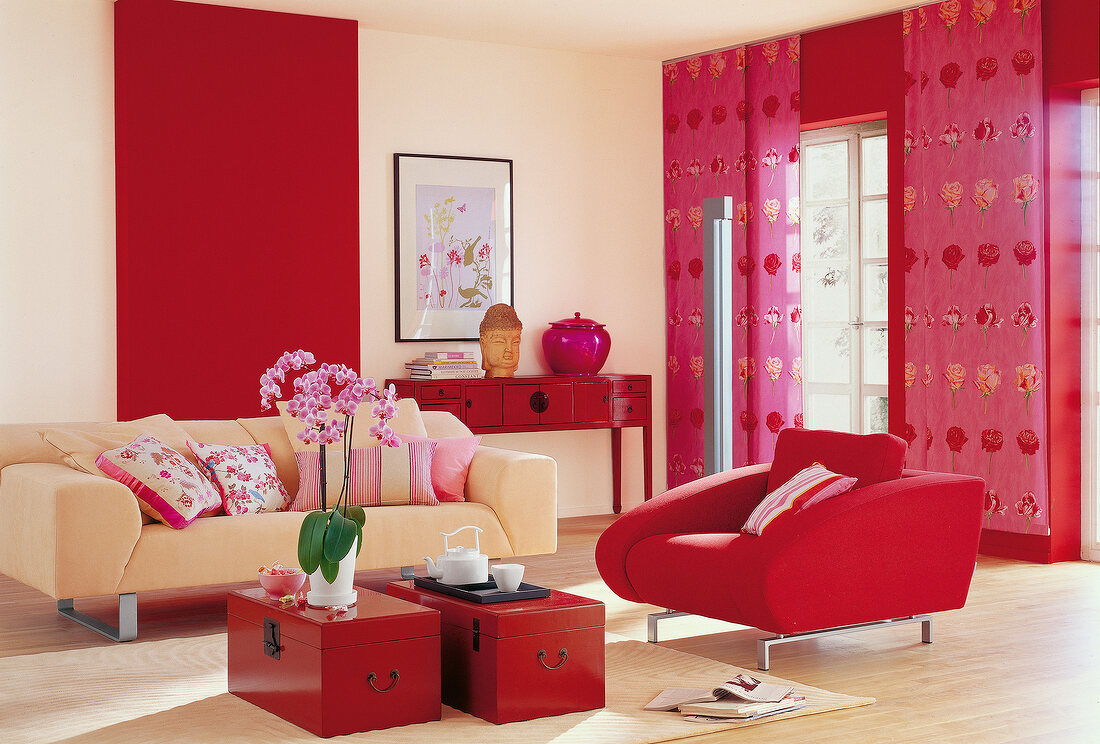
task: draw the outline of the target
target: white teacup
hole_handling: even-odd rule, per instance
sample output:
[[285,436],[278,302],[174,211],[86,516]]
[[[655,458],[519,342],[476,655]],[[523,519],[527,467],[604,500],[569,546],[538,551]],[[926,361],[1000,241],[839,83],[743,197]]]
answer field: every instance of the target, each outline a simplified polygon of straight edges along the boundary
[[522,581],[525,568],[522,564],[498,564],[491,567],[491,571],[495,580],[499,590],[503,592],[513,592],[517,591]]

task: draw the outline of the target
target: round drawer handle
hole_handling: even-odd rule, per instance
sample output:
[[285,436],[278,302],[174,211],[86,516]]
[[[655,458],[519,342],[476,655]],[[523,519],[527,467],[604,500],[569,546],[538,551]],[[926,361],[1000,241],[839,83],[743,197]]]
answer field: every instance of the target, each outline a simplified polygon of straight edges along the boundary
[[378,676],[373,672],[367,675],[367,680],[370,685],[376,692],[383,693],[393,690],[400,678],[398,669],[392,669],[389,675],[392,681],[389,686],[383,689],[379,689],[375,684]]
[[536,391],[531,396],[529,402],[529,406],[532,411],[540,414],[546,411],[549,406],[549,397],[547,393],[542,391]]
[[559,656],[561,660],[557,666],[550,666],[546,664],[545,659],[547,653],[544,649],[540,649],[537,655],[539,660],[543,667],[549,670],[556,670],[562,668],[568,659],[567,649],[561,648],[559,651]]
[[442,398],[444,395],[444,391],[440,388],[437,393],[438,397]]
[[627,413],[631,413],[633,412],[633,408],[632,406],[628,406],[627,409]]
[[472,400],[470,399],[466,399],[465,403],[465,407],[468,409],[472,407]]

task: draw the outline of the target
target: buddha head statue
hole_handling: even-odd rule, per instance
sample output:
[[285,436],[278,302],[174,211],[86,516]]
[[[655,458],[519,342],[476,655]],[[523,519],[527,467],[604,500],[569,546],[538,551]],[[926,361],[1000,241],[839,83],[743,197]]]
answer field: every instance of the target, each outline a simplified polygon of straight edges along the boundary
[[482,358],[482,365],[487,377],[513,377],[518,367],[522,325],[513,307],[507,304],[497,303],[488,308],[479,327]]

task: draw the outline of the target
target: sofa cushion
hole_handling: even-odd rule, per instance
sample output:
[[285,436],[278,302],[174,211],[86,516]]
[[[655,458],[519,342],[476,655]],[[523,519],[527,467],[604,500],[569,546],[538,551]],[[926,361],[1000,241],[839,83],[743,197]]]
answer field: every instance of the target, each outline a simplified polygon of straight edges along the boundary
[[[348,504],[362,506],[418,505],[439,505],[432,486],[431,474],[432,460],[436,447],[434,442],[417,441],[404,443],[398,447],[370,447],[351,450],[348,489]],[[320,508],[320,456],[318,452],[296,452],[295,456],[299,464],[300,487],[291,508],[297,511],[307,511]],[[344,476],[343,454],[340,447],[326,447],[326,500],[329,507],[334,506],[339,498]]]
[[41,430],[42,439],[59,451],[65,464],[78,470],[99,476],[105,476],[96,465],[96,458],[105,451],[126,445],[141,435],[150,435],[180,453],[193,464],[198,465],[197,457],[186,447],[188,435],[182,427],[165,414],[159,414],[132,421],[73,426],[62,425]]
[[851,490],[857,479],[853,477],[840,475],[829,470],[819,463],[814,464],[800,471],[784,484],[768,494],[754,509],[741,529],[743,533],[757,535],[762,534],[767,527],[807,507]]
[[[143,529],[121,580],[112,593],[141,592],[150,590],[248,581],[255,582],[257,567],[279,561],[286,565],[297,565],[297,539],[305,512],[265,512],[238,518],[219,517],[197,520],[182,533],[160,524],[150,525]],[[480,538],[481,551],[493,557],[514,555],[510,542],[494,510],[482,503],[443,504],[429,509],[411,506],[400,506],[372,510],[369,515],[367,535],[356,563],[359,570],[416,564],[423,566],[422,556],[442,553],[442,532],[452,531],[456,526],[471,524],[483,528]]]
[[135,495],[143,512],[174,529],[183,529],[201,515],[221,510],[222,502],[218,490],[201,471],[179,452],[151,436],[141,435],[125,446],[104,452],[97,457],[96,465],[101,471],[129,488]]
[[[422,437],[428,437],[415,399],[409,398],[397,401],[398,414],[390,422],[390,427],[398,434],[410,434]],[[380,442],[370,435],[370,428],[379,422],[370,414],[374,404],[364,404],[354,419],[352,447],[357,448],[379,446]],[[304,445],[297,435],[305,428],[301,421],[288,414],[286,401],[278,401],[276,405],[288,438],[295,452],[308,451],[318,451],[318,444]]]
[[862,435],[830,431],[789,428],[779,432],[767,487],[769,494],[801,470],[818,461],[833,472],[858,478],[854,488],[861,488],[883,481],[900,478],[907,444],[901,438],[885,433]]
[[284,511],[288,509],[292,500],[279,478],[267,444],[241,446],[204,444],[188,440],[188,446],[199,459],[207,475],[219,490],[225,512],[230,515],[239,515],[272,511]]
[[431,467],[431,479],[436,498],[441,502],[460,502],[465,500],[464,491],[470,465],[482,438],[479,436],[424,439],[413,435],[402,435],[405,441],[428,441],[437,444]]

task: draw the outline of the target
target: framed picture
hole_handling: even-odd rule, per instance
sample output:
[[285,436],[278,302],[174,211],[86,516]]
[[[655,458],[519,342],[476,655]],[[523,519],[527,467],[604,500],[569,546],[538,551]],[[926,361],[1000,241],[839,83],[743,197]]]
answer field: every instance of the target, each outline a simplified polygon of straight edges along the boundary
[[512,160],[396,153],[394,157],[395,202],[395,269],[396,341],[470,341],[479,339],[478,327],[486,309],[496,303],[513,304],[513,219]]

